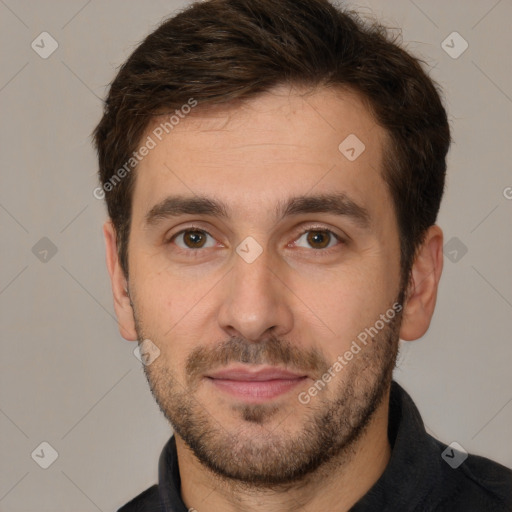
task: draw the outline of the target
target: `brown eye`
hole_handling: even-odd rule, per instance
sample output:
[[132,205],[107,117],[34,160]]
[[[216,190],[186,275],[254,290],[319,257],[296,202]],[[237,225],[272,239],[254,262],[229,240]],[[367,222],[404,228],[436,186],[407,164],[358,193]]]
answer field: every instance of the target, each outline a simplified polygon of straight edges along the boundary
[[172,237],[171,241],[175,241],[178,247],[185,250],[190,249],[200,249],[209,247],[213,247],[215,244],[215,240],[208,246],[206,245],[208,236],[212,238],[206,231],[194,229],[187,229],[189,230],[184,230],[178,233],[173,237]]
[[310,231],[307,237],[307,242],[312,246],[316,248],[325,248],[329,243],[331,236],[327,234],[323,231]]
[[[340,238],[336,234],[329,230],[317,230],[319,229],[314,230],[310,230],[306,231],[300,236],[295,245],[302,247],[308,247],[319,250],[329,248],[333,246],[332,242],[339,242]],[[304,239],[307,246],[301,245],[299,242]]]
[[191,248],[195,248],[202,247],[204,243],[205,238],[203,233],[199,231],[189,231],[185,233],[183,238],[184,242],[187,246]]

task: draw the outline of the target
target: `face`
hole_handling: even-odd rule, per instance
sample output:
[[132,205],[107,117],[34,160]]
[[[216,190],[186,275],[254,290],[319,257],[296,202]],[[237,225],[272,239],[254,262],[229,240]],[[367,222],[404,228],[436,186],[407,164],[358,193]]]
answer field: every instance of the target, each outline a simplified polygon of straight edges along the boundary
[[194,112],[184,119],[141,161],[137,170],[129,247],[129,288],[138,340],[150,339],[161,355],[144,368],[154,397],[179,436],[203,464],[220,475],[254,484],[269,485],[297,481],[336,455],[348,457],[351,445],[365,430],[389,386],[397,348],[401,305],[399,236],[392,201],[382,175],[382,153],[386,133],[374,121],[359,98],[351,92],[320,89],[310,94],[282,87],[232,108]]

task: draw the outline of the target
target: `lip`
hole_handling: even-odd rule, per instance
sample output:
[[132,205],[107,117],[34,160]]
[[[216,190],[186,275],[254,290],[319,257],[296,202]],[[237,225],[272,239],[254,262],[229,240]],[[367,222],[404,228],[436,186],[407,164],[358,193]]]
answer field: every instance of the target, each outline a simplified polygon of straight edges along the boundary
[[309,377],[302,373],[297,373],[282,368],[272,367],[267,367],[249,368],[246,366],[235,366],[214,372],[206,376],[215,388],[231,395],[246,402],[255,403],[260,403],[275,398],[288,392],[302,383]]
[[207,377],[214,379],[246,381],[264,381],[280,379],[294,379],[307,376],[303,373],[297,373],[282,368],[267,366],[249,368],[246,366],[234,366],[217,371],[207,375]]

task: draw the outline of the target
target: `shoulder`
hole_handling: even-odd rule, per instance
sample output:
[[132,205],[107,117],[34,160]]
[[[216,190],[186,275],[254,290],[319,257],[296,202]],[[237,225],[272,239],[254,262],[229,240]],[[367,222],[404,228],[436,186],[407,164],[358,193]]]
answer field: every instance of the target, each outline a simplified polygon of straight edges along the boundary
[[163,512],[160,501],[158,490],[158,486],[156,484],[141,493],[119,509],[118,512]]
[[[512,512],[512,470],[494,461],[478,455],[468,454],[467,458],[457,467],[453,468],[447,463],[442,465],[444,491],[439,506],[434,510],[454,512],[458,511],[471,512],[489,511],[500,512]],[[443,451],[448,447],[436,439],[439,449]]]

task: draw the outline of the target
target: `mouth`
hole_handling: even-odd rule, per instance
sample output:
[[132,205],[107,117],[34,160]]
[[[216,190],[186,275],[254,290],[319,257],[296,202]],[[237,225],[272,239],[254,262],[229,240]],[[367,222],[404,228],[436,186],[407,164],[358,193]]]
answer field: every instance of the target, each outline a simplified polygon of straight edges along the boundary
[[276,398],[292,390],[302,384],[308,377],[307,375],[290,371],[285,369],[267,366],[261,367],[252,367],[238,365],[209,374],[205,377],[214,387],[217,390],[249,403],[259,403]]

